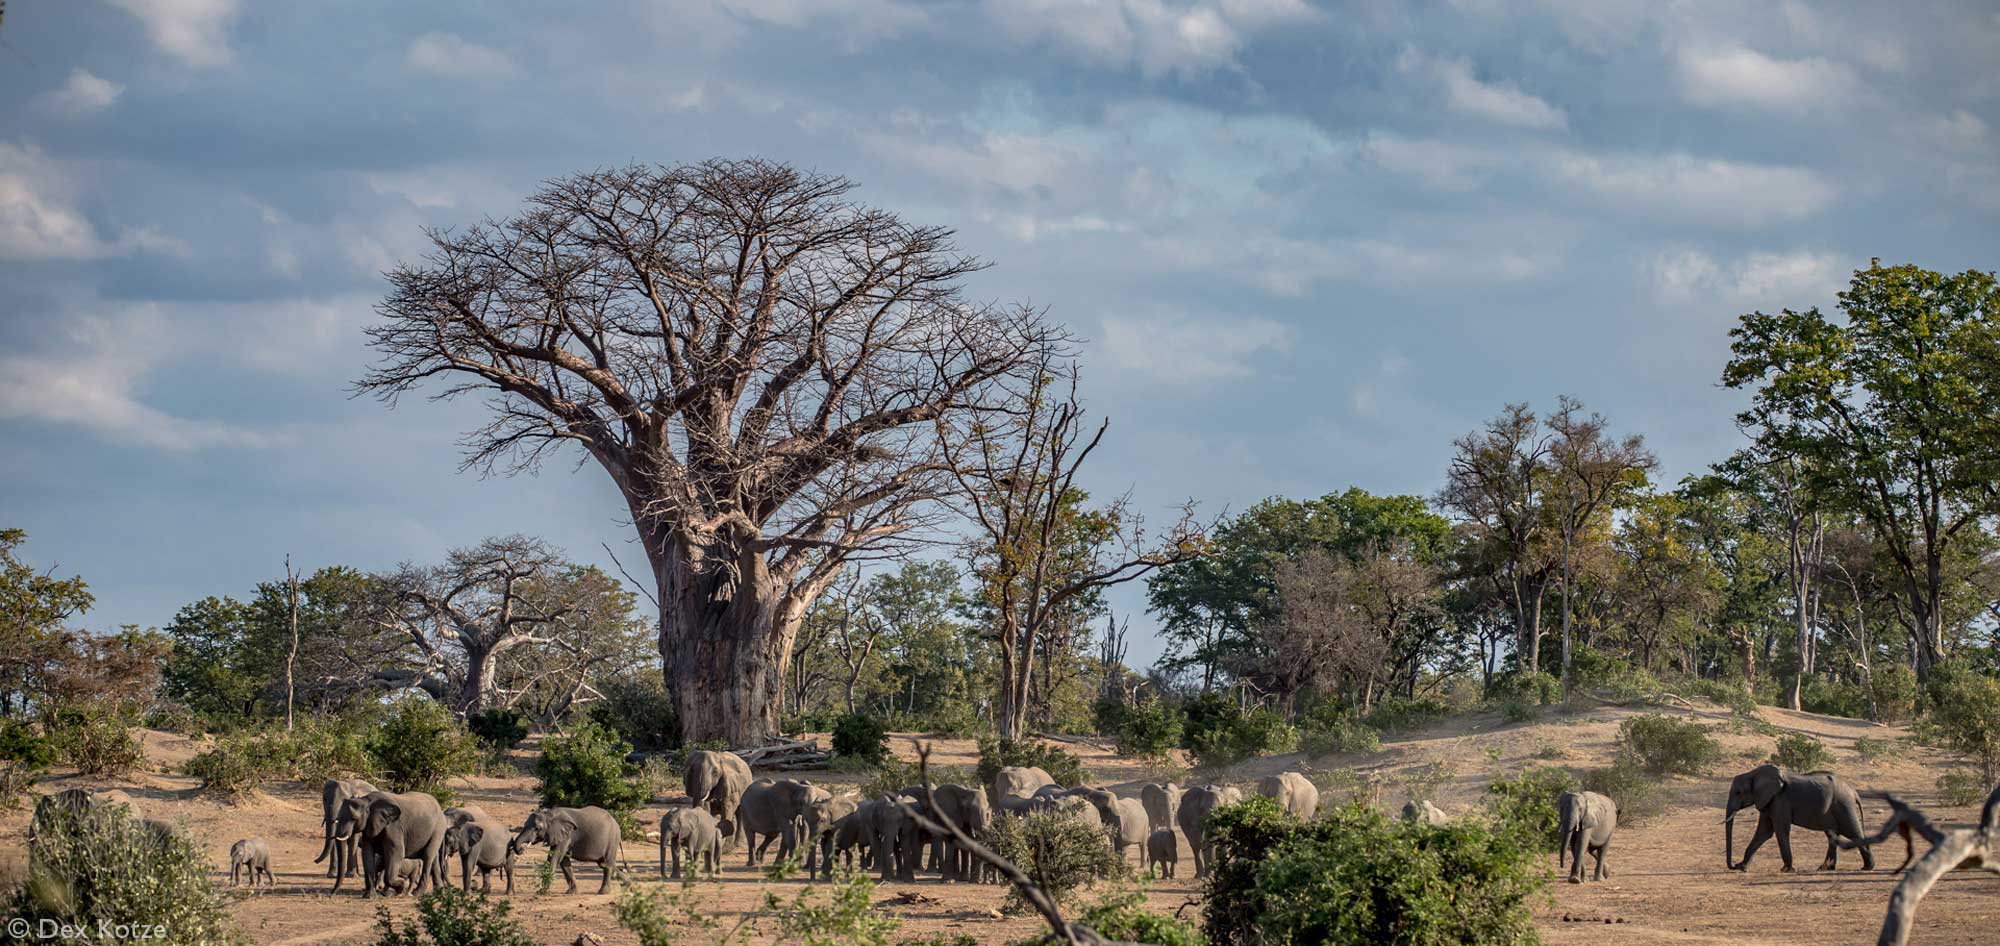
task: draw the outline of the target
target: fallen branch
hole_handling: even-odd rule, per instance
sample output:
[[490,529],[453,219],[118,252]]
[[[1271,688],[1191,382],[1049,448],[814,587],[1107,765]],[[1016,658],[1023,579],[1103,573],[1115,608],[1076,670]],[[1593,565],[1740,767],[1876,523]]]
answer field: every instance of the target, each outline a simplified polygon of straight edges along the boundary
[[1878,946],[1905,946],[1914,927],[1916,909],[1923,898],[1944,874],[1955,869],[1981,869],[2000,874],[2000,858],[1996,858],[1994,842],[2000,838],[2000,787],[1996,787],[1984,803],[1979,826],[1946,832],[1937,828],[1918,810],[1882,793],[1896,810],[1890,825],[1885,825],[1881,839],[1886,840],[1889,831],[1900,825],[1930,840],[1933,846],[1904,876],[1890,896],[1887,912],[1878,939]]

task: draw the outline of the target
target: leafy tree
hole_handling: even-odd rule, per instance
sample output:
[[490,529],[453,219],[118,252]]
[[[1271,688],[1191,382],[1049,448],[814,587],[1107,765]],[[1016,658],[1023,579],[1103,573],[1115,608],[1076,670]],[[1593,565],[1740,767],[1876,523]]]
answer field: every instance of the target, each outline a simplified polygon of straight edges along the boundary
[[1516,633],[1515,652],[1519,664],[1531,670],[1541,669],[1542,608],[1545,594],[1560,565],[1559,540],[1549,502],[1554,472],[1548,459],[1552,437],[1526,404],[1511,404],[1485,426],[1458,439],[1437,504],[1455,513],[1470,531],[1481,552],[1479,559],[1489,564],[1506,591]]
[[19,528],[0,529],[0,713],[11,714],[26,709],[45,693],[45,676],[52,664],[60,661],[66,622],[90,609],[94,599],[82,577],[57,578],[53,568],[39,571],[19,558],[16,551],[26,543],[27,533]]
[[163,631],[172,641],[172,650],[163,668],[164,695],[210,720],[251,717],[268,681],[268,656],[246,645],[253,635],[253,613],[247,605],[228,597],[208,597],[182,607]]
[[1646,485],[1646,474],[1657,466],[1657,461],[1637,434],[1618,440],[1608,435],[1608,423],[1600,414],[1584,414],[1580,403],[1564,396],[1546,423],[1551,435],[1548,445],[1550,507],[1561,539],[1561,576],[1563,591],[1561,602],[1561,676],[1566,696],[1571,682],[1573,601],[1581,543],[1600,543],[1608,538],[1611,515]]
[[636,768],[627,761],[633,748],[612,731],[593,722],[585,721],[566,734],[552,735],[545,741],[536,765],[537,789],[542,805],[572,807],[596,806],[621,815],[644,805],[650,795],[637,776]]
[[1653,670],[1658,653],[1687,644],[1700,620],[1715,609],[1721,578],[1686,523],[1688,499],[1676,493],[1642,495],[1619,525],[1612,543],[1617,557],[1616,589],[1621,618],[1619,629],[1641,669]]

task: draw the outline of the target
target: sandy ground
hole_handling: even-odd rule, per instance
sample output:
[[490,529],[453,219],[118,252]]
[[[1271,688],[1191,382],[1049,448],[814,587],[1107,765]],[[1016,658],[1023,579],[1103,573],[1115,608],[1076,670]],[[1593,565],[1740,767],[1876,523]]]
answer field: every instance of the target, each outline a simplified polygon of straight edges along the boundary
[[[1649,823],[1621,825],[1609,860],[1613,878],[1578,886],[1557,882],[1535,916],[1546,941],[1555,944],[1767,944],[1873,942],[1902,852],[1899,840],[1879,852],[1877,871],[1861,872],[1857,854],[1845,853],[1836,872],[1814,871],[1824,849],[1817,835],[1795,832],[1797,873],[1782,875],[1775,844],[1767,844],[1746,876],[1723,870],[1719,816],[1728,774],[1752,767],[1769,752],[1775,737],[1732,723],[1726,711],[1702,710],[1728,751],[1715,777],[1673,779],[1669,810]],[[206,845],[220,869],[232,841],[256,834],[271,843],[277,887],[260,893],[230,893],[239,925],[259,944],[353,943],[373,941],[377,900],[363,904],[354,893],[329,894],[323,866],[311,863],[320,846],[317,786],[289,784],[233,802],[201,795],[192,779],[173,773],[200,745],[178,736],[148,731],[144,736],[155,771],[96,785],[126,791],[145,815],[175,822]],[[1456,813],[1473,809],[1491,777],[1533,765],[1595,766],[1608,759],[1618,722],[1633,711],[1609,708],[1525,724],[1503,725],[1494,716],[1467,716],[1387,743],[1379,754],[1309,760],[1291,756],[1256,760],[1229,774],[1235,783],[1291,768],[1342,780],[1386,808],[1399,807],[1414,785],[1428,785],[1439,804]],[[1853,740],[1904,738],[1900,728],[1766,709],[1762,716],[1775,727],[1817,734],[1835,751],[1833,767],[1861,787],[1893,790],[1951,825],[1970,822],[1974,809],[1939,807],[1932,784],[1943,757],[1916,747],[1871,764],[1854,755]],[[878,908],[903,921],[898,937],[964,933],[989,945],[1039,933],[1032,917],[999,916],[1002,888],[944,884],[924,875],[915,884],[885,883],[876,892]],[[596,868],[578,868],[579,895],[535,894],[538,848],[520,860],[512,909],[539,943],[568,944],[587,931],[611,945],[636,942],[612,918],[608,906],[619,888],[599,897]],[[1948,875],[1924,903],[1914,943],[1941,946],[2000,944],[2000,877],[1982,872]],[[721,881],[699,884],[700,897],[720,914],[738,914],[761,903],[767,889],[788,900],[806,883],[768,880],[737,851],[728,856]],[[517,825],[534,806],[531,776],[468,779],[454,786],[460,798]],[[1067,745],[1082,756],[1094,782],[1130,795],[1152,773],[1091,740]],[[1148,898],[1155,909],[1198,914],[1198,891],[1183,839],[1182,878],[1149,883]],[[23,870],[25,811],[0,817],[0,878],[18,878]],[[655,879],[657,847],[629,842],[624,849],[633,878]],[[970,740],[938,740],[934,763],[969,766],[976,760]],[[395,916],[409,915],[412,901],[399,898],[385,903]],[[85,783],[60,777],[37,787],[46,792]],[[1870,803],[1867,824],[1878,824],[1886,806]],[[855,780],[810,772],[818,783]],[[897,739],[898,752],[912,756],[909,739]]]

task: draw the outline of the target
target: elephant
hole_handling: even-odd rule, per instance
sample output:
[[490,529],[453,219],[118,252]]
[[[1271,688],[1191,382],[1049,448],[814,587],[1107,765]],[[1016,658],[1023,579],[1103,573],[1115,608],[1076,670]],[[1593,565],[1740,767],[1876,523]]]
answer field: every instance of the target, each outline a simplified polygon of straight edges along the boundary
[[339,887],[338,877],[353,876],[357,871],[355,840],[350,836],[345,842],[337,844],[334,839],[336,818],[342,806],[348,799],[369,794],[379,790],[369,782],[359,779],[328,779],[322,785],[322,808],[323,842],[322,849],[312,862],[316,864],[330,859],[326,876],[336,878],[335,891]]
[[898,803],[916,808],[916,799],[887,795],[860,805],[856,815],[862,815],[867,826],[868,844],[883,882],[897,881],[911,882],[923,854],[919,828],[916,822]]
[[483,809],[477,806],[454,806],[443,809],[448,825],[453,826],[479,821],[495,821]]
[[416,858],[406,858],[398,862],[397,869],[387,875],[387,884],[389,891],[399,895],[409,892],[413,889],[421,889],[425,877],[429,874],[428,865],[423,860]]
[[1145,868],[1151,877],[1159,870],[1158,876],[1172,879],[1175,875],[1178,856],[1178,840],[1173,828],[1168,827],[1155,830],[1148,836],[1144,848]]
[[1435,827],[1446,825],[1450,820],[1450,815],[1428,800],[1419,801],[1412,799],[1406,803],[1401,812],[1402,820],[1416,822]]
[[849,869],[856,866],[856,852],[860,852],[860,867],[867,869],[872,851],[870,845],[872,840],[871,813],[867,810],[868,802],[857,804],[857,808],[833,821],[822,842],[823,870],[824,877],[830,880],[833,872],[833,864],[836,857],[841,857]]
[[1315,785],[1301,773],[1288,771],[1277,775],[1265,777],[1258,782],[1257,791],[1259,795],[1275,800],[1287,813],[1301,820],[1310,820],[1316,815],[1319,804],[1319,791]]
[[257,886],[260,875],[266,880],[266,886],[275,886],[275,880],[269,865],[270,856],[268,846],[262,839],[253,837],[236,841],[230,848],[230,886],[238,886],[240,872],[247,872],[250,885],[253,889]]
[[[967,835],[976,839],[991,829],[994,819],[994,810],[986,792],[970,786],[946,784],[933,787],[932,792],[936,802],[933,818],[943,824],[955,826]],[[942,879],[946,881],[977,881],[987,866],[973,857],[970,851],[962,849],[954,836],[945,836],[936,841],[942,848],[941,869]]]
[[698,875],[704,871],[712,876],[718,873],[720,840],[719,828],[713,816],[703,809],[689,806],[671,808],[664,814],[660,823],[660,876],[667,879],[669,859],[671,854],[672,878],[681,878],[683,851],[687,854],[689,871]]
[[1148,783],[1142,786],[1140,799],[1146,811],[1150,829],[1157,830],[1163,828],[1172,829],[1175,823],[1175,813],[1184,790],[1173,782],[1165,783]]
[[1108,790],[1080,787],[1071,791],[1070,796],[1083,798],[1091,803],[1110,838],[1114,850],[1123,860],[1128,848],[1139,847],[1142,861],[1144,854],[1143,847],[1150,833],[1148,814],[1140,800],[1120,798]]
[[481,818],[447,826],[441,853],[447,857],[458,857],[461,868],[461,889],[469,894],[471,873],[476,868],[481,873],[483,893],[490,893],[491,871],[502,870],[505,880],[505,893],[513,894],[515,847],[510,844],[506,828],[497,821]]
[[1176,816],[1182,832],[1188,839],[1193,853],[1197,879],[1206,875],[1213,852],[1213,840],[1207,835],[1207,824],[1210,813],[1216,808],[1242,801],[1241,791],[1233,787],[1216,786],[1211,784],[1190,790],[1183,797]]
[[1011,766],[1000,769],[995,775],[992,786],[992,801],[996,809],[1003,812],[1019,814],[1025,811],[1024,803],[1033,797],[1039,788],[1055,785],[1055,780],[1044,770],[1038,767],[1018,767]]
[[120,808],[131,811],[129,796],[118,790],[96,790],[81,788],[70,788],[38,797],[27,831],[27,840],[32,842],[59,812],[68,812],[80,815],[88,815]]
[[615,817],[603,808],[588,806],[583,808],[545,807],[533,811],[510,845],[514,851],[522,851],[528,844],[545,843],[550,849],[550,857],[560,869],[567,884],[566,893],[575,894],[577,887],[572,868],[573,860],[596,864],[604,872],[597,894],[605,893],[610,883],[620,872],[622,861],[622,830]]
[[[805,781],[760,779],[751,783],[743,792],[736,813],[736,822],[746,846],[746,866],[756,866],[774,839],[780,842],[778,857],[782,860],[793,855],[799,845],[801,832],[809,827],[806,823],[816,798],[829,794]],[[762,845],[757,843],[760,836],[764,838]]]
[[[1789,831],[1794,826],[1823,832],[1829,845],[1820,870],[1836,869],[1839,836],[1856,842],[1865,870],[1874,869],[1874,859],[1862,825],[1862,809],[1856,790],[1828,770],[1796,774],[1769,763],[1736,776],[1731,783],[1725,814],[1725,860],[1731,870],[1746,871],[1755,850],[1775,834],[1783,863],[1782,872],[1794,870]],[[1740,862],[1733,862],[1733,819],[1741,809],[1753,806],[1759,811],[1759,822]]]
[[699,750],[688,754],[684,780],[688,796],[696,806],[705,807],[717,821],[719,830],[727,845],[734,845],[736,828],[733,820],[746,790],[752,782],[751,768],[740,756],[728,751]]
[[805,870],[809,878],[823,871],[824,879],[832,880],[832,856],[840,823],[859,807],[860,799],[852,795],[833,796],[829,792],[824,799],[815,799],[808,822],[810,826],[804,841],[808,848]]
[[1592,880],[1601,880],[1612,875],[1605,863],[1605,857],[1617,825],[1617,808],[1612,799],[1599,793],[1566,791],[1557,797],[1558,825],[1558,869],[1562,869],[1566,853],[1570,858],[1568,883],[1582,883],[1583,860],[1587,851],[1596,859]]
[[[429,881],[441,881],[442,845],[446,822],[435,797],[423,792],[397,793],[378,791],[345,800],[336,817],[334,842],[342,844],[354,838],[363,869],[363,898],[389,886],[388,869],[400,870],[404,858],[419,859],[431,868],[418,882],[419,892]],[[335,875],[336,891],[343,877]]]

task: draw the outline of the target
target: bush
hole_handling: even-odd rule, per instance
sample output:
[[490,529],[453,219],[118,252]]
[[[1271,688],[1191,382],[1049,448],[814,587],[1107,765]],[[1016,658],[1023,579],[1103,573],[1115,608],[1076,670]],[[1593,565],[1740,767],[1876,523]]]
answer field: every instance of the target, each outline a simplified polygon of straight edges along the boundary
[[627,813],[644,805],[649,800],[649,793],[638,777],[637,767],[626,761],[633,748],[609,729],[587,719],[568,734],[552,736],[545,740],[535,768],[538,779],[537,790],[543,806],[580,807],[595,806],[620,815],[621,825],[628,821]]
[[1755,715],[1757,704],[1752,695],[1739,684],[1699,678],[1693,678],[1676,687],[1683,696],[1704,698],[1729,709],[1737,715],[1748,717]]
[[1864,737],[1855,740],[1854,749],[1857,755],[1863,759],[1871,762],[1898,756],[1903,752],[1902,744],[1896,740],[1881,740]]
[[950,738],[971,738],[991,732],[991,726],[968,701],[954,700],[927,711],[914,713],[903,711],[891,712],[885,719],[885,725],[890,731],[915,732]]
[[1720,748],[1703,726],[1694,721],[1658,714],[1646,714],[1629,718],[1621,724],[1618,739],[1620,752],[1653,774],[1669,774],[1702,775],[1718,759]]
[[469,714],[466,719],[467,730],[490,750],[496,753],[503,753],[519,744],[529,733],[528,716],[516,708],[502,707]]
[[1149,759],[1163,759],[1180,744],[1184,725],[1178,713],[1159,700],[1125,710],[1111,735],[1115,736],[1120,754]]
[[1658,779],[1629,761],[1622,759],[1610,767],[1589,770],[1582,774],[1579,787],[1583,790],[1599,793],[1613,800],[1617,807],[1620,825],[1645,821],[1657,816],[1665,809],[1664,793]]
[[382,725],[365,740],[364,747],[374,770],[387,784],[388,789],[398,792],[424,791],[438,794],[447,780],[476,772],[481,754],[476,741],[460,727],[454,715],[429,698],[411,697],[399,702]]
[[1561,682],[1555,677],[1545,672],[1513,670],[1494,676],[1487,689],[1486,697],[1489,702],[1503,705],[1509,701],[1529,706],[1544,706],[1556,704],[1561,701]]
[[1958,754],[1979,769],[1980,776],[1989,785],[2000,780],[2000,682],[1960,666],[1945,664],[1934,668],[1926,688],[1928,711],[1917,732],[1927,741]]
[[1801,683],[1801,709],[1807,712],[1858,719],[1872,719],[1869,690],[1861,684],[1809,675]]
[[121,710],[107,702],[92,701],[66,704],[52,709],[44,720],[44,732],[51,748],[59,761],[75,767],[81,775],[99,777],[123,775],[140,767],[144,761],[143,748],[130,731],[132,720]]
[[[1025,873],[1033,882],[1059,901],[1064,901],[1084,886],[1097,880],[1124,876],[1130,872],[1124,860],[1113,850],[1103,829],[1062,812],[1036,812],[1023,817],[998,817],[992,829],[991,847]],[[1009,910],[1020,910],[1027,906],[1011,886],[1006,900]]]
[[1328,705],[1317,709],[1304,720],[1299,740],[1299,749],[1309,756],[1321,756],[1334,754],[1378,752],[1381,747],[1381,733],[1374,728],[1353,718],[1336,706]]
[[1789,733],[1778,738],[1771,760],[1785,769],[1802,772],[1825,768],[1831,761],[1831,753],[1819,739],[1804,733]]
[[[29,847],[29,876],[8,903],[8,914],[38,928],[43,922],[66,923],[89,931],[80,939],[95,942],[140,941],[197,946],[242,942],[242,937],[231,927],[224,900],[212,884],[206,854],[179,832],[162,835],[132,817],[124,806],[109,806],[88,812],[56,807]],[[107,928],[115,932],[99,941],[98,934]]]
[[1386,733],[1404,732],[1434,722],[1449,715],[1450,708],[1439,700],[1424,698],[1412,699],[1390,696],[1381,700],[1366,718],[1368,724]]
[[1984,781],[1972,770],[1961,768],[1952,768],[1937,778],[1935,784],[1940,799],[1945,805],[1962,807],[1977,804],[1988,796],[1990,783]]
[[1316,821],[1300,822],[1282,815],[1273,803],[1261,798],[1218,810],[1209,823],[1216,836],[1216,859],[1207,888],[1204,929],[1215,946],[1258,946],[1270,943],[1327,944],[1331,946],[1445,946],[1449,944],[1524,946],[1538,942],[1532,926],[1531,904],[1545,880],[1533,853],[1510,834],[1462,820],[1440,827],[1397,821],[1366,805],[1341,805]]
[[308,717],[298,719],[290,738],[297,754],[292,776],[314,786],[328,779],[373,775],[375,764],[367,748],[368,733],[376,722],[374,713],[351,712],[343,716],[322,718]]
[[1546,853],[1556,851],[1558,819],[1556,800],[1563,792],[1578,789],[1578,780],[1566,769],[1535,766],[1513,777],[1495,779],[1488,787],[1487,807],[1495,832],[1515,838],[1524,847]]
[[588,718],[615,731],[622,739],[640,749],[651,751],[662,751],[682,748],[677,714],[659,673],[632,673],[612,679],[599,686],[603,699],[589,706]]
[[783,735],[795,737],[808,732],[826,732],[831,730],[838,715],[830,711],[821,711],[785,714],[780,720],[780,730]]
[[56,755],[48,740],[27,723],[11,719],[0,719],[0,811],[9,811],[18,806],[23,795],[54,762]]
[[[1203,946],[1205,940],[1193,924],[1147,910],[1144,894],[1133,890],[1124,890],[1109,894],[1099,901],[1084,908],[1073,921],[1088,927],[1108,941],[1150,944],[1154,946]],[[1037,938],[1020,941],[1013,946],[1061,946],[1065,941],[1050,932]]]
[[1893,664],[1872,670],[1870,679],[1874,695],[1877,722],[1896,723],[1913,718],[1919,694],[1919,687],[1914,671],[1905,665]]
[[222,736],[208,749],[190,759],[184,766],[185,774],[201,779],[203,790],[236,796],[259,787],[268,782],[286,779],[292,775],[296,759],[295,747],[284,731],[253,731],[247,730]]
[[1205,768],[1221,768],[1258,756],[1292,751],[1298,746],[1298,731],[1280,713],[1259,707],[1223,721],[1195,737],[1192,751],[1199,766]]
[[533,941],[509,915],[512,906],[505,900],[490,900],[483,894],[469,894],[447,885],[424,894],[418,901],[416,918],[399,928],[385,906],[376,908],[378,935],[373,946],[534,946]]
[[1661,688],[1660,682],[1650,672],[1635,667],[1620,657],[1587,646],[1574,649],[1571,657],[1570,676],[1573,690],[1585,692],[1602,692],[1614,699],[1635,700],[1658,693]]
[[832,747],[834,755],[865,760],[871,764],[878,765],[889,756],[887,734],[883,723],[879,718],[863,713],[843,714],[835,723],[832,732]]
[[976,772],[979,785],[990,785],[1002,767],[1038,767],[1045,771],[1058,783],[1067,786],[1081,785],[1086,779],[1080,759],[1076,755],[1053,744],[1028,741],[981,738],[978,743],[980,759]]

